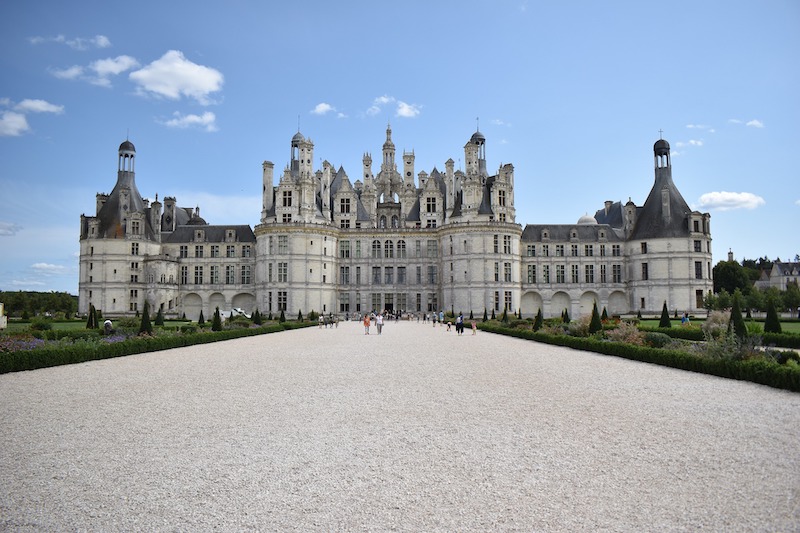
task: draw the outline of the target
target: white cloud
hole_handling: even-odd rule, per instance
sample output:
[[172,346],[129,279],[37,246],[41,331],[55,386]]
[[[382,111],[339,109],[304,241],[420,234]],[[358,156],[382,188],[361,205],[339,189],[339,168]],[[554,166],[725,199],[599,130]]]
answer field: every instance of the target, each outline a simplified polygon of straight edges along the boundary
[[53,274],[60,274],[66,271],[68,269],[62,265],[58,265],[46,263],[36,263],[30,266],[33,270],[40,274],[46,275]]
[[52,69],[51,72],[55,78],[70,80],[78,79],[82,77],[84,71],[83,67],[76,65],[62,69]]
[[18,136],[30,130],[30,127],[24,114],[11,111],[4,111],[0,116],[0,136]]
[[383,107],[396,101],[394,97],[387,95],[383,95],[374,99],[373,103],[367,110],[367,115],[373,116],[380,113]]
[[88,68],[95,72],[96,76],[89,80],[92,84],[103,86],[110,86],[110,77],[118,75],[126,71],[139,66],[139,62],[134,58],[126,55],[122,55],[115,58],[110,58],[98,60],[90,64]]
[[316,105],[315,108],[310,112],[313,114],[324,115],[330,112],[335,112],[336,108],[329,104],[324,102],[323,102]]
[[23,288],[24,287],[35,287],[37,288],[46,285],[46,283],[41,281],[35,280],[15,280],[17,279],[11,281],[11,285],[17,287]]
[[494,125],[512,127],[511,123],[508,123],[500,119],[493,119],[489,122]]
[[757,119],[754,119],[747,122],[746,125],[747,126],[758,128],[763,128],[764,126],[763,122]]
[[112,46],[110,41],[105,35],[99,35],[89,38],[83,38],[79,37],[71,39],[67,39],[64,35],[58,35],[54,37],[47,37],[37,36],[29,38],[29,42],[34,45],[50,42],[64,44],[76,50],[87,50],[91,48],[106,48]]
[[0,221],[0,236],[13,236],[22,229],[22,227],[14,223],[2,221]]
[[223,75],[215,69],[194,63],[186,59],[180,51],[170,50],[159,59],[139,70],[132,72],[129,77],[137,85],[140,93],[150,93],[173,100],[178,100],[183,96],[194,99],[203,106],[213,103],[209,95],[221,90],[224,80]]
[[747,209],[751,210],[761,206],[766,203],[763,198],[752,193],[744,192],[731,192],[721,191],[719,192],[710,192],[702,195],[699,200],[700,206],[707,209],[715,209],[723,211],[738,209]]
[[402,101],[398,101],[396,116],[399,117],[412,118],[417,116],[420,114],[421,106],[417,104],[408,104]]
[[742,122],[741,120],[737,119],[728,119],[728,123],[737,124],[741,124]]
[[691,129],[697,129],[709,132],[710,133],[715,133],[715,129],[710,126],[701,124],[688,124],[687,123],[686,128]]
[[60,114],[64,112],[64,106],[52,104],[44,100],[38,99],[25,99],[14,107],[15,110],[23,113],[30,112],[46,112]]
[[169,127],[184,129],[192,127],[198,127],[208,132],[213,132],[218,130],[215,122],[216,118],[215,114],[212,112],[205,112],[201,115],[192,114],[182,115],[178,112],[174,112],[174,118],[162,123]]
[[701,140],[689,140],[688,144],[694,146],[703,146],[703,141]]

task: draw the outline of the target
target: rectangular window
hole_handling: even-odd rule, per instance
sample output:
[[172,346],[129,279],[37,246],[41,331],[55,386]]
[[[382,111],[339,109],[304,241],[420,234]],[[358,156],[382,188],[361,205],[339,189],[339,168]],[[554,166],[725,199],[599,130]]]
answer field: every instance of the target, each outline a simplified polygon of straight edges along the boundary
[[615,283],[622,283],[622,266],[619,264],[613,264],[612,267],[612,282]]
[[406,267],[398,267],[397,270],[397,283],[400,284],[405,284],[406,282]]
[[499,264],[500,263],[496,262],[494,264],[494,281],[497,282],[499,281]]
[[291,207],[292,205],[292,191],[283,191],[282,196],[282,201],[283,207]]
[[394,283],[394,268],[392,267],[385,267],[384,271],[385,275],[385,284],[389,285]]
[[601,264],[603,265],[600,265],[600,283],[604,284],[607,283],[607,269],[605,264]]
[[242,248],[242,257],[247,258],[251,257],[251,253],[252,253],[251,249],[251,245],[243,245]]
[[594,283],[594,265],[585,265],[585,277],[584,282],[587,283]]
[[235,258],[236,256],[235,250],[235,246],[233,245],[227,245],[226,248],[226,257],[229,258]]
[[393,310],[394,308],[394,295],[391,293],[387,293],[385,294],[384,295],[384,303],[383,308],[389,310]]
[[277,282],[282,283],[288,282],[288,262],[278,262],[277,267]]
[[131,275],[130,278],[131,283],[138,283],[138,275]]
[[428,283],[431,284],[436,284],[437,282],[437,267],[434,265],[429,265],[428,268]]
[[282,216],[282,222],[285,223],[291,223],[292,221],[292,217],[291,213],[283,213]]
[[601,244],[600,247],[600,255],[601,257],[605,257],[606,255],[606,246],[605,244]]
[[427,257],[430,258],[436,258],[438,255],[437,241],[435,240],[428,240],[427,243]]
[[415,257],[422,257],[421,246],[421,241],[419,240],[418,239],[415,243]]
[[544,244],[543,246],[542,244],[542,256],[545,257],[549,257],[550,255],[549,246],[548,244]]
[[571,282],[574,283],[579,283],[579,269],[578,265],[571,265]]
[[[693,231],[695,232],[699,232],[700,230],[700,228],[699,221],[695,220],[693,222]],[[700,307],[702,307],[701,305]]]
[[495,254],[499,253],[499,235],[494,235],[493,238],[493,250]]
[[216,258],[220,257],[220,249],[219,245],[211,245],[210,255],[212,258]]
[[543,265],[542,269],[543,281],[545,283],[550,283],[550,269],[549,265]]
[[[219,266],[213,265],[210,268],[210,284],[219,284]],[[271,276],[271,264],[270,267],[270,282],[272,281]]]
[[511,263],[506,262],[505,264],[504,262],[504,281],[507,282],[511,282],[512,280],[512,270]]
[[345,229],[346,229],[350,228],[351,224],[349,219],[341,219],[340,222],[340,228]]
[[704,300],[703,291],[701,290],[696,290],[696,307],[701,310],[704,306]]
[[426,200],[426,212],[429,213],[435,213],[436,211],[436,198],[432,197],[428,197]]
[[195,266],[194,269],[194,284],[202,284],[203,280],[203,267],[201,266]]
[[694,251],[696,252],[700,252],[702,251],[701,242],[700,240],[694,240]]
[[621,246],[616,244],[612,246],[612,256],[617,257],[621,256]]
[[195,245],[195,258],[202,258],[204,253],[204,246],[200,245]]
[[360,285],[361,281],[361,267],[359,266],[356,267],[355,276],[355,283],[356,285]]
[[251,284],[251,265],[241,265],[241,284]]
[[503,253],[508,254],[512,253],[511,252],[512,247],[511,240],[511,236],[505,235],[503,237]]
[[576,257],[579,255],[578,252],[578,245],[576,244],[572,244],[571,247],[571,256]]
[[694,262],[695,268],[695,278],[698,279],[702,279],[703,269],[703,267],[702,262],[698,261]]
[[584,255],[588,257],[592,257],[593,255],[593,245],[589,244],[585,244],[587,245],[584,245]]
[[287,291],[278,291],[277,296],[277,306],[279,311],[287,311]]
[[189,275],[188,272],[188,266],[181,266],[180,277],[180,283],[183,285],[188,284]]
[[527,273],[528,283],[537,283],[536,274],[536,265],[528,265],[527,268]]
[[495,290],[494,295],[494,307],[495,311],[499,311],[500,309],[500,292]]
[[376,284],[374,285],[380,284],[381,280],[381,268],[379,267],[372,267],[372,284]]
[[528,257],[534,257],[536,256],[535,249],[536,251],[535,245],[527,245],[526,248]]
[[555,245],[555,256],[558,257],[563,257],[565,254],[565,248],[563,244],[559,244]]
[[225,267],[226,271],[226,275],[225,284],[236,284],[236,275],[235,266],[231,265],[228,265]]
[[646,254],[647,252],[647,244],[646,242],[642,242],[641,245],[641,252],[642,254]]
[[556,265],[556,283],[564,283],[566,282],[565,271],[565,265]]
[[350,311],[349,297],[349,293],[344,292],[339,294],[339,312],[346,313]]
[[288,236],[284,235],[278,235],[278,254],[288,254]]
[[376,312],[380,312],[382,310],[381,299],[381,294],[379,293],[372,293],[371,296],[372,310]]
[[397,310],[403,310],[407,309],[407,295],[403,293],[398,293],[396,303],[397,301]]
[[350,241],[346,240],[342,241],[339,241],[339,258],[350,258]]
[[641,279],[644,280],[649,280],[648,263],[642,263],[641,268]]
[[137,235],[140,233],[140,225],[139,221],[131,221],[131,230],[132,234]]
[[504,305],[506,310],[510,311],[513,309],[512,304],[512,292],[510,291],[505,291],[504,296]]
[[182,258],[188,258],[188,246],[186,245],[181,245],[179,248],[179,256]]
[[498,193],[498,204],[501,208],[506,206],[506,194],[505,190],[499,190]]
[[361,258],[362,256],[361,241],[356,241],[355,244],[355,257],[357,258]]
[[350,267],[346,266],[341,266],[340,269],[340,281],[338,281],[342,284],[349,284],[350,282]]
[[416,270],[416,283],[418,284],[422,284],[422,267],[417,265]]
[[348,214],[351,212],[351,208],[350,199],[348,198],[343,198],[341,199],[340,200],[340,212],[343,214]]

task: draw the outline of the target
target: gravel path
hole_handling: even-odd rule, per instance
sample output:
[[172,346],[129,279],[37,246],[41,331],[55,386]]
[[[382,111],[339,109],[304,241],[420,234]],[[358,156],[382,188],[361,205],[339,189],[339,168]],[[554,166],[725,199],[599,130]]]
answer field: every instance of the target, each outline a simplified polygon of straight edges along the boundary
[[336,329],[306,329],[149,354],[0,376],[0,530],[19,531],[496,531],[628,531],[657,530],[798,531],[800,527],[800,394],[479,332],[474,336],[416,323],[386,323],[382,335],[365,336],[359,323],[344,322]]

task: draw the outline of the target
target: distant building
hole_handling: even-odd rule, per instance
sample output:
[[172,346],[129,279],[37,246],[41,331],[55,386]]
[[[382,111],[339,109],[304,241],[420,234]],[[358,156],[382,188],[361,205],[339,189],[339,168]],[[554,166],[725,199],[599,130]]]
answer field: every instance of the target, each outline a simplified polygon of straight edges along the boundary
[[381,310],[415,312],[442,310],[479,314],[507,309],[531,317],[541,308],[545,316],[559,316],[565,309],[574,317],[591,312],[594,302],[610,314],[659,313],[665,300],[674,311],[702,312],[703,295],[712,291],[710,214],[691,210],[673,183],[669,144],[661,139],[654,144],[655,182],[643,205],[607,201],[593,216],[583,216],[574,224],[539,224],[522,227],[515,221],[514,166],[505,163],[491,176],[487,169],[485,137],[478,130],[464,146],[465,170],[455,169],[453,158],[446,161],[443,169],[416,173],[414,152],[403,152],[399,161],[389,126],[376,175],[371,154],[365,152],[359,178],[353,183],[342,168],[336,169],[326,161],[314,169],[314,143],[298,132],[291,140],[291,158],[274,184],[274,164],[266,160],[262,166],[262,208],[259,225],[209,225],[195,208],[179,207],[173,196],[151,202],[141,197],[134,180],[135,147],[129,140],[120,145],[117,182],[110,194],[98,194],[96,216],[81,216],[79,311],[85,313],[91,304],[110,316],[135,314],[147,301],[168,316],[209,317],[216,307],[295,316],[299,311],[350,314]]
[[787,290],[788,283],[800,284],[800,262],[783,262],[775,260],[769,272],[762,271],[760,279],[753,283],[755,287],[764,289],[774,287],[782,291]]

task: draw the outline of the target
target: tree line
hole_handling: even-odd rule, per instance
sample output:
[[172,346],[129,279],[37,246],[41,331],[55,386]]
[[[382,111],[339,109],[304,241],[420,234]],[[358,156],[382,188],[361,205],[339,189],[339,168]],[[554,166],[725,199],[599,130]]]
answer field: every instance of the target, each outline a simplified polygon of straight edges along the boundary
[[[780,290],[776,287],[762,288],[755,288],[754,283],[760,279],[763,273],[769,274],[774,262],[765,257],[756,260],[748,259],[743,259],[741,263],[736,261],[719,261],[713,269],[714,294],[705,295],[704,306],[708,310],[731,309],[735,301],[744,309],[748,311],[765,311],[771,303],[776,309],[793,313],[800,307],[800,289],[796,282],[788,282],[786,290]],[[795,256],[795,262],[800,261],[800,256]]]
[[39,315],[62,313],[66,316],[70,317],[74,315],[78,307],[78,297],[65,292],[8,291],[0,291],[0,302],[5,304],[6,313],[10,316],[26,318]]

